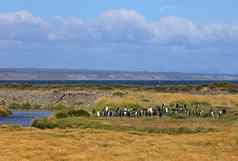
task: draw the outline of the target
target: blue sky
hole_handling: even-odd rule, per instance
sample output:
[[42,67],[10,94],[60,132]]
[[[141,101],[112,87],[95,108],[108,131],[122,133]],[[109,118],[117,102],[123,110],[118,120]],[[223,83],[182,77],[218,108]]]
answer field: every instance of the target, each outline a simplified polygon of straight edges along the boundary
[[34,15],[47,17],[48,16],[78,16],[82,18],[94,18],[103,12],[107,10],[123,8],[135,10],[143,15],[150,20],[156,20],[163,16],[174,16],[186,18],[194,20],[196,22],[227,22],[229,23],[238,21],[237,18],[238,14],[237,10],[238,4],[238,0],[202,0],[198,1],[192,0],[148,0],[128,0],[69,0],[71,1],[63,0],[49,0],[51,1],[43,0],[38,1],[36,0],[10,0],[6,1],[1,1],[0,10],[3,11],[9,11],[26,10],[32,12]]
[[111,0],[45,0],[11,0],[0,2],[0,67],[20,67],[53,68],[99,69],[116,70],[132,70],[153,71],[172,72],[207,73],[223,73],[238,74],[238,63],[236,63],[238,48],[238,11],[238,0],[215,0],[202,0],[198,1],[192,0]]

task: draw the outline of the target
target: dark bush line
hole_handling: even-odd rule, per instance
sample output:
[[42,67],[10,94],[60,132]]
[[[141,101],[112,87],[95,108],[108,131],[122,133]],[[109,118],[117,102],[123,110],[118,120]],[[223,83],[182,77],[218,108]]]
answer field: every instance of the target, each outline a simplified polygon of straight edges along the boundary
[[39,110],[43,107],[40,105],[36,104],[32,104],[28,102],[23,102],[25,103],[12,103],[9,105],[9,109],[16,110],[22,109],[27,110]]
[[41,118],[43,119],[38,119],[33,121],[32,126],[40,129],[53,129],[59,127],[57,128],[61,127],[58,125],[60,125],[57,120],[53,119],[45,118]]
[[56,118],[61,119],[59,118],[74,117],[90,117],[90,113],[88,111],[81,109],[75,109],[71,110],[61,111],[55,114]]
[[8,105],[9,109],[16,110],[46,110],[61,111],[70,109],[74,109],[74,107],[72,106],[68,106],[62,103],[58,103],[53,105],[46,105],[27,102],[20,103],[16,102],[14,102]]

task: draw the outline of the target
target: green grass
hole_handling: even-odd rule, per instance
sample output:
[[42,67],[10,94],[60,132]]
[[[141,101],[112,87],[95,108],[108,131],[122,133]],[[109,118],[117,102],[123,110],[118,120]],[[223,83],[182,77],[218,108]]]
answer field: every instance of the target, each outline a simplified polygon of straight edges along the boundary
[[190,128],[186,127],[179,127],[177,128],[173,127],[163,128],[143,127],[132,126],[115,125],[111,122],[106,120],[99,120],[91,118],[90,118],[69,117],[69,118],[60,119],[52,118],[46,118],[34,121],[32,126],[38,128],[42,129],[67,128],[78,128],[89,129],[87,128],[94,129],[98,129],[109,130],[118,131],[137,132],[156,133],[177,134],[201,133],[212,132],[217,131],[218,130],[213,128],[199,127]]

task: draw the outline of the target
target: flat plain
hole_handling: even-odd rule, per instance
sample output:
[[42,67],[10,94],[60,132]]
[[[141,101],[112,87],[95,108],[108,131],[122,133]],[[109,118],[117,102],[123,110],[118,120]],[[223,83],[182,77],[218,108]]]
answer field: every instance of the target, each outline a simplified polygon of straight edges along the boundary
[[59,103],[68,108],[72,108],[78,106],[86,109],[90,111],[94,107],[98,109],[107,104],[118,106],[128,104],[143,106],[147,104],[154,105],[161,105],[161,103],[172,104],[176,102],[191,104],[194,102],[200,102],[205,103],[213,107],[226,108],[227,114],[221,118],[173,118],[167,117],[157,118],[97,118],[92,116],[87,118],[75,117],[62,119],[60,122],[70,126],[58,127],[51,129],[41,129],[30,127],[9,126],[3,125],[0,128],[0,161],[77,161],[81,160],[92,161],[192,161],[232,161],[238,160],[238,125],[237,114],[238,96],[236,92],[236,86],[232,86],[232,92],[230,92],[231,85],[226,84],[213,87],[189,87],[187,91],[178,87],[175,92],[171,87],[164,89],[149,89],[120,87],[110,88],[101,88],[90,87],[86,88],[78,87],[23,87],[1,87],[0,92],[2,101],[7,107],[14,103],[28,102],[32,105],[40,104],[42,109],[55,110],[52,102],[57,102],[61,95],[65,93],[69,94]]

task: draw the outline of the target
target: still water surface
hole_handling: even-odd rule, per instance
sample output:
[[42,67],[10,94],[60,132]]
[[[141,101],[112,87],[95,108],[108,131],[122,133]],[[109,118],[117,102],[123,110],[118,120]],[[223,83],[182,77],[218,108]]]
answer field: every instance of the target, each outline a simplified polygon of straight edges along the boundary
[[6,117],[0,117],[0,124],[7,124],[16,125],[27,126],[31,126],[33,120],[36,119],[40,118],[47,117],[53,114],[52,112],[46,111],[13,111],[13,115]]

